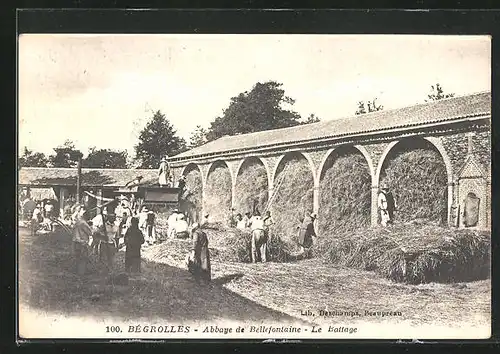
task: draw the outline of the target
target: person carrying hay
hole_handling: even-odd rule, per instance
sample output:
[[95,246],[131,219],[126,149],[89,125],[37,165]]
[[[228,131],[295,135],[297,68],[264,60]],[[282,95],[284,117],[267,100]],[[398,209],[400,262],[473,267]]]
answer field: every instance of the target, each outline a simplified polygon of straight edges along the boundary
[[387,183],[383,183],[380,191],[378,195],[378,207],[380,211],[381,221],[382,226],[386,227],[388,225],[393,224],[394,220],[394,212],[396,209],[395,201],[393,195],[389,190]]
[[208,239],[206,233],[201,230],[198,223],[194,223],[191,229],[191,233],[193,241],[191,254],[188,257],[187,264],[189,272],[192,274],[197,282],[207,283],[211,281],[211,269],[210,256],[208,244]]
[[304,253],[313,245],[313,237],[317,237],[314,226],[314,222],[318,216],[314,213],[313,213],[305,217],[303,221],[299,227],[299,237],[298,242],[301,248],[301,252]]
[[125,234],[124,241],[126,246],[125,259],[125,269],[128,274],[130,272],[135,273],[140,273],[141,259],[141,247],[145,240],[143,235],[141,231],[138,226],[139,223],[137,218],[133,217],[131,221],[131,226],[127,230]]

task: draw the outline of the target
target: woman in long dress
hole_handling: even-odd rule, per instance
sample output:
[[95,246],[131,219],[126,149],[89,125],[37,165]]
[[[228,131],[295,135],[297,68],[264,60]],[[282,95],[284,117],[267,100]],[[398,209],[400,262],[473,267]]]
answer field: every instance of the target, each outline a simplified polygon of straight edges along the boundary
[[138,226],[138,218],[132,218],[131,225],[127,230],[125,234],[124,241],[126,246],[125,259],[125,266],[126,272],[140,273],[141,257],[141,247],[145,240],[144,239],[143,235]]
[[201,282],[207,283],[211,281],[211,267],[209,250],[208,245],[208,239],[206,233],[201,230],[198,223],[194,223],[192,227],[192,233],[193,245],[190,260],[189,270],[193,275],[197,282],[203,281]]

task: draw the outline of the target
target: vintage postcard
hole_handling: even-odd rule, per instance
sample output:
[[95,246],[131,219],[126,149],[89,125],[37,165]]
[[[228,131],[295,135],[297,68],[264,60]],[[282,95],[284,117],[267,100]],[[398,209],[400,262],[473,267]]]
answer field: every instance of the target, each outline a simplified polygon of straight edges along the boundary
[[143,339],[423,339],[488,339],[491,334],[491,279],[490,275],[491,205],[491,38],[487,36],[392,35],[22,34],[18,42],[18,334],[21,339],[62,338]]

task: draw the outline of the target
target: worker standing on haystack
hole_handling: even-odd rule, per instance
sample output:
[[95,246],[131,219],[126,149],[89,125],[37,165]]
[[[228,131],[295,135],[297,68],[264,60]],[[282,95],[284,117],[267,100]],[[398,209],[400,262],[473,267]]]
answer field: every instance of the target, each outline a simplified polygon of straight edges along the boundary
[[314,213],[313,213],[305,217],[299,228],[299,238],[298,242],[301,248],[301,252],[304,253],[308,252],[308,251],[313,244],[313,237],[317,237],[314,227],[314,222],[318,216]]
[[179,213],[178,209],[174,209],[172,214],[169,217],[167,221],[168,226],[167,233],[167,238],[174,238],[175,236],[175,225],[177,221],[177,217]]
[[165,156],[161,160],[160,165],[158,171],[159,177],[159,183],[160,187],[163,187],[168,185],[170,177],[170,167]]
[[255,263],[260,261],[265,263],[267,260],[267,233],[265,232],[265,228],[264,221],[257,210],[254,215],[251,219],[249,224],[251,228],[252,233],[251,248],[251,253],[252,262]]
[[381,222],[382,226],[386,227],[388,225],[393,224],[394,220],[394,212],[396,209],[395,200],[392,193],[389,190],[387,183],[383,183],[380,191],[378,195],[378,207],[380,210]]
[[83,207],[79,207],[76,221],[75,225],[73,229],[73,247],[75,259],[76,267],[76,271],[78,275],[82,275],[86,274],[89,257],[89,246],[90,238],[92,234],[92,230],[87,221],[88,217]]

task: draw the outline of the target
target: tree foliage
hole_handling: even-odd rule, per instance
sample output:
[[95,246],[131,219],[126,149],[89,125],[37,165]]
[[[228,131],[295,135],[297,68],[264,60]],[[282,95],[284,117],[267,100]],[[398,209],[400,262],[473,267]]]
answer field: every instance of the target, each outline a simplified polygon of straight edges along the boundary
[[49,162],[52,167],[67,168],[71,168],[77,166],[78,159],[83,156],[80,150],[77,150],[73,142],[69,140],[66,140],[63,145],[57,147],[53,149],[56,153],[49,157]]
[[24,147],[23,154],[19,159],[19,166],[24,167],[47,167],[48,159],[43,153],[37,152],[30,150],[26,147]]
[[250,92],[241,93],[237,96],[232,98],[228,108],[224,110],[223,115],[215,119],[211,124],[208,131],[207,138],[209,141],[214,140],[226,135],[242,134],[266,130],[288,127],[300,124],[299,120],[301,115],[285,106],[292,106],[296,101],[287,96],[282,88],[282,84],[274,81],[267,81],[269,82],[255,84]]
[[82,161],[82,166],[89,168],[127,168],[127,151],[117,151],[109,149],[97,149],[93,147],[89,149],[89,153],[87,157]]
[[443,89],[439,83],[436,83],[436,85],[431,85],[431,90],[430,94],[427,95],[429,99],[425,100],[427,102],[440,100],[441,99],[454,97],[456,95],[453,93],[445,94]]
[[358,108],[355,114],[358,115],[373,112],[382,110],[385,108],[381,105],[377,105],[376,101],[377,99],[375,98],[371,101],[366,101],[368,102],[363,101],[359,101],[358,104]]
[[188,148],[191,149],[195,148],[204,144],[207,142],[207,130],[201,126],[199,124],[191,134],[189,139]]
[[305,121],[301,121],[300,124],[302,125],[316,123],[321,121],[319,117],[318,117],[314,114],[310,114],[306,120]]
[[135,147],[136,159],[138,159],[142,168],[157,168],[159,165],[162,157],[176,155],[186,150],[186,143],[184,139],[178,136],[176,131],[173,126],[168,120],[165,115],[158,111],[157,111],[141,132],[139,136],[139,142]]

